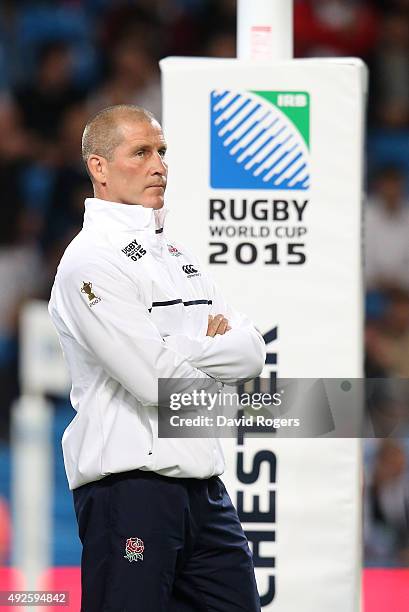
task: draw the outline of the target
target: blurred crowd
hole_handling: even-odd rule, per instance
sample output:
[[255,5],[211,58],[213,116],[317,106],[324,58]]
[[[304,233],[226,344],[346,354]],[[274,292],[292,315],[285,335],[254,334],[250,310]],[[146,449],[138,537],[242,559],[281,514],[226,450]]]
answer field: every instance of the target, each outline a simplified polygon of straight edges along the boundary
[[409,446],[407,440],[388,439],[369,439],[365,445],[365,474],[364,507],[364,561],[367,566],[380,567],[409,567]]
[[235,56],[236,2],[216,0],[153,0],[117,1],[101,0],[67,1],[3,0],[0,4],[0,179],[2,198],[0,210],[0,348],[0,436],[7,437],[10,404],[18,392],[17,366],[18,356],[18,320],[21,304],[30,297],[48,298],[57,264],[66,246],[81,227],[84,198],[92,194],[91,185],[82,163],[80,146],[82,131],[87,119],[101,108],[118,103],[136,103],[149,109],[161,120],[161,95],[158,59],[172,54],[185,55]]
[[[30,297],[48,298],[57,263],[68,243],[81,227],[84,198],[91,194],[91,186],[80,157],[80,139],[87,117],[109,104],[132,102],[147,107],[161,119],[161,98],[158,60],[168,55],[235,57],[236,0],[2,0],[0,7],[0,179],[2,199],[0,215],[0,437],[7,438],[10,403],[18,393],[18,321],[21,304]],[[366,370],[367,377],[409,377],[409,211],[408,196],[409,174],[409,0],[295,0],[295,57],[356,56],[363,58],[371,70],[367,126],[367,195],[365,222],[365,271],[367,287]],[[374,518],[388,522],[388,511],[383,509],[381,492],[386,482],[378,463],[380,456],[390,458],[394,450],[382,447],[375,452],[373,483],[369,498]],[[396,532],[409,531],[408,506]],[[407,477],[404,459],[394,458]],[[398,471],[391,468],[389,476],[392,482]],[[409,564],[407,552],[401,556]]]

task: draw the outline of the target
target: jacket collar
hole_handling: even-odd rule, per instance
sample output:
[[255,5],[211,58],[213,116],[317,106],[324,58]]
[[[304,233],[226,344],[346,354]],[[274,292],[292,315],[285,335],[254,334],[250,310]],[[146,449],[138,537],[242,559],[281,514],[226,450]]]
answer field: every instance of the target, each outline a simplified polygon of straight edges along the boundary
[[162,233],[165,219],[168,211],[166,207],[156,210],[138,205],[129,205],[98,199],[100,198],[87,198],[85,201],[85,208],[83,228],[98,227],[104,230],[140,230],[149,231],[153,234],[158,234]]

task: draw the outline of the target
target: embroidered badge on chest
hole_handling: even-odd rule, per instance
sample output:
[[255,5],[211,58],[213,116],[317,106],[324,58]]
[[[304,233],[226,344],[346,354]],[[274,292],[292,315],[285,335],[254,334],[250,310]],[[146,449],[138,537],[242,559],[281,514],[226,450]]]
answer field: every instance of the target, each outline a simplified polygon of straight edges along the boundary
[[168,244],[168,250],[171,255],[177,257],[181,256],[182,254],[176,247],[171,244]]
[[123,556],[130,562],[136,561],[140,560],[143,561],[144,543],[140,538],[133,537],[126,540],[125,550],[126,554]]
[[142,245],[138,243],[136,239],[135,239],[121,250],[126,256],[134,261],[139,260],[142,256],[146,254],[146,250],[142,246]]

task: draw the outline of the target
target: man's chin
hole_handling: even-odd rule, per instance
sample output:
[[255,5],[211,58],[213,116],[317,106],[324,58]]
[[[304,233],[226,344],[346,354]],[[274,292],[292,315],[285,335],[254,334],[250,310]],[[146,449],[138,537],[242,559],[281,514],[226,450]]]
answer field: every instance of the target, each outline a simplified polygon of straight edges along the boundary
[[143,207],[147,208],[151,208],[155,210],[161,209],[164,205],[164,200],[162,197],[161,199],[144,202],[142,204]]

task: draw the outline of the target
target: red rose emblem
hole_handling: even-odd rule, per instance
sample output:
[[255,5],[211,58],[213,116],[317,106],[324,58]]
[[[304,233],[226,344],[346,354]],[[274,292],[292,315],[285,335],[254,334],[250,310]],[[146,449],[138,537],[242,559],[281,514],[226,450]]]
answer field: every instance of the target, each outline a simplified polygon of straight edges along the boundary
[[143,541],[139,538],[134,537],[126,539],[125,552],[126,552],[125,556],[130,562],[132,561],[143,560],[144,545]]
[[142,553],[144,549],[144,545],[142,541],[138,538],[128,538],[126,544],[126,552],[137,553]]

